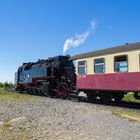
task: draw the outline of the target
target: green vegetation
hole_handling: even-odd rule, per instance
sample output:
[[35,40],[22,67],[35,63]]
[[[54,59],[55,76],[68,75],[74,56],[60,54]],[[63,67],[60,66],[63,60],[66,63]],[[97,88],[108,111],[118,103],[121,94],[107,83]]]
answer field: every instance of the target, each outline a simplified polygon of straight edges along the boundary
[[126,95],[122,100],[127,102],[131,102],[140,103],[140,100],[138,100],[134,98],[133,93],[130,93]]
[[11,82],[7,82],[7,81],[3,83],[0,82],[0,88],[5,88],[3,89],[10,88],[14,88],[14,84]]
[[21,101],[19,102],[23,101],[30,100],[31,96],[31,95],[24,94],[20,94],[15,92],[9,92],[3,89],[0,89],[0,102],[11,101]]

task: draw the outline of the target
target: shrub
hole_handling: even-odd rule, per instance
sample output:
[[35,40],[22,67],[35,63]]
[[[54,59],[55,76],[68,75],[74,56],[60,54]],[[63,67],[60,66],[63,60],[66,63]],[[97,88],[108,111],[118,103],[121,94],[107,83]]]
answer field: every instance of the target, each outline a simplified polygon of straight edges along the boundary
[[3,83],[0,83],[0,88],[13,88],[14,86],[15,85],[11,82],[8,83],[7,81]]
[[3,88],[3,83],[0,83],[0,88]]

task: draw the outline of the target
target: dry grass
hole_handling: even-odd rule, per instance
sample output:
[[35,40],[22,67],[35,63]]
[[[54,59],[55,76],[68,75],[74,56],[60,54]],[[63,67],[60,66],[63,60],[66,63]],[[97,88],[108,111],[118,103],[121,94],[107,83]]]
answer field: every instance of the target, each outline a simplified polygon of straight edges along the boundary
[[134,113],[127,111],[123,111],[125,112],[113,112],[114,115],[118,117],[120,117],[127,120],[132,121],[139,123],[140,123],[140,112]]

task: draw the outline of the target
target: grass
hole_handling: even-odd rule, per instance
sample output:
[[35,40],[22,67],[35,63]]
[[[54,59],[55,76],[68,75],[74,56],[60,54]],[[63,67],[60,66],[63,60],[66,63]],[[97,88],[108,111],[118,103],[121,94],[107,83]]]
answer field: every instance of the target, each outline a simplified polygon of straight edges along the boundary
[[140,103],[140,100],[135,99],[133,95],[133,93],[128,93],[122,100],[127,102],[131,102]]
[[28,100],[31,98],[31,95],[24,94],[20,94],[18,93],[5,91],[4,89],[0,89],[0,99],[1,103],[3,101],[21,101],[19,102],[23,101]]
[[120,112],[113,112],[114,115],[121,118],[131,121],[135,122],[140,123],[140,112],[136,113],[128,111],[124,111]]

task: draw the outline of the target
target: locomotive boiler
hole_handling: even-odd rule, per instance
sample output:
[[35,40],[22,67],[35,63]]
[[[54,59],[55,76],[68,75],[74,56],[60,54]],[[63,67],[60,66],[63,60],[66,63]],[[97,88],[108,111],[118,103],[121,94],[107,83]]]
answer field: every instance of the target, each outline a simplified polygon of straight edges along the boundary
[[70,59],[69,61],[70,56],[55,56],[57,57],[53,57],[46,59],[48,60],[38,60],[37,62],[23,63],[23,65],[19,67],[15,77],[16,85],[16,90],[21,92],[25,91],[31,94],[39,95],[43,95],[59,97],[63,97],[68,95],[71,94],[74,89],[75,85],[75,77],[76,79],[75,72],[75,68],[73,63]]

